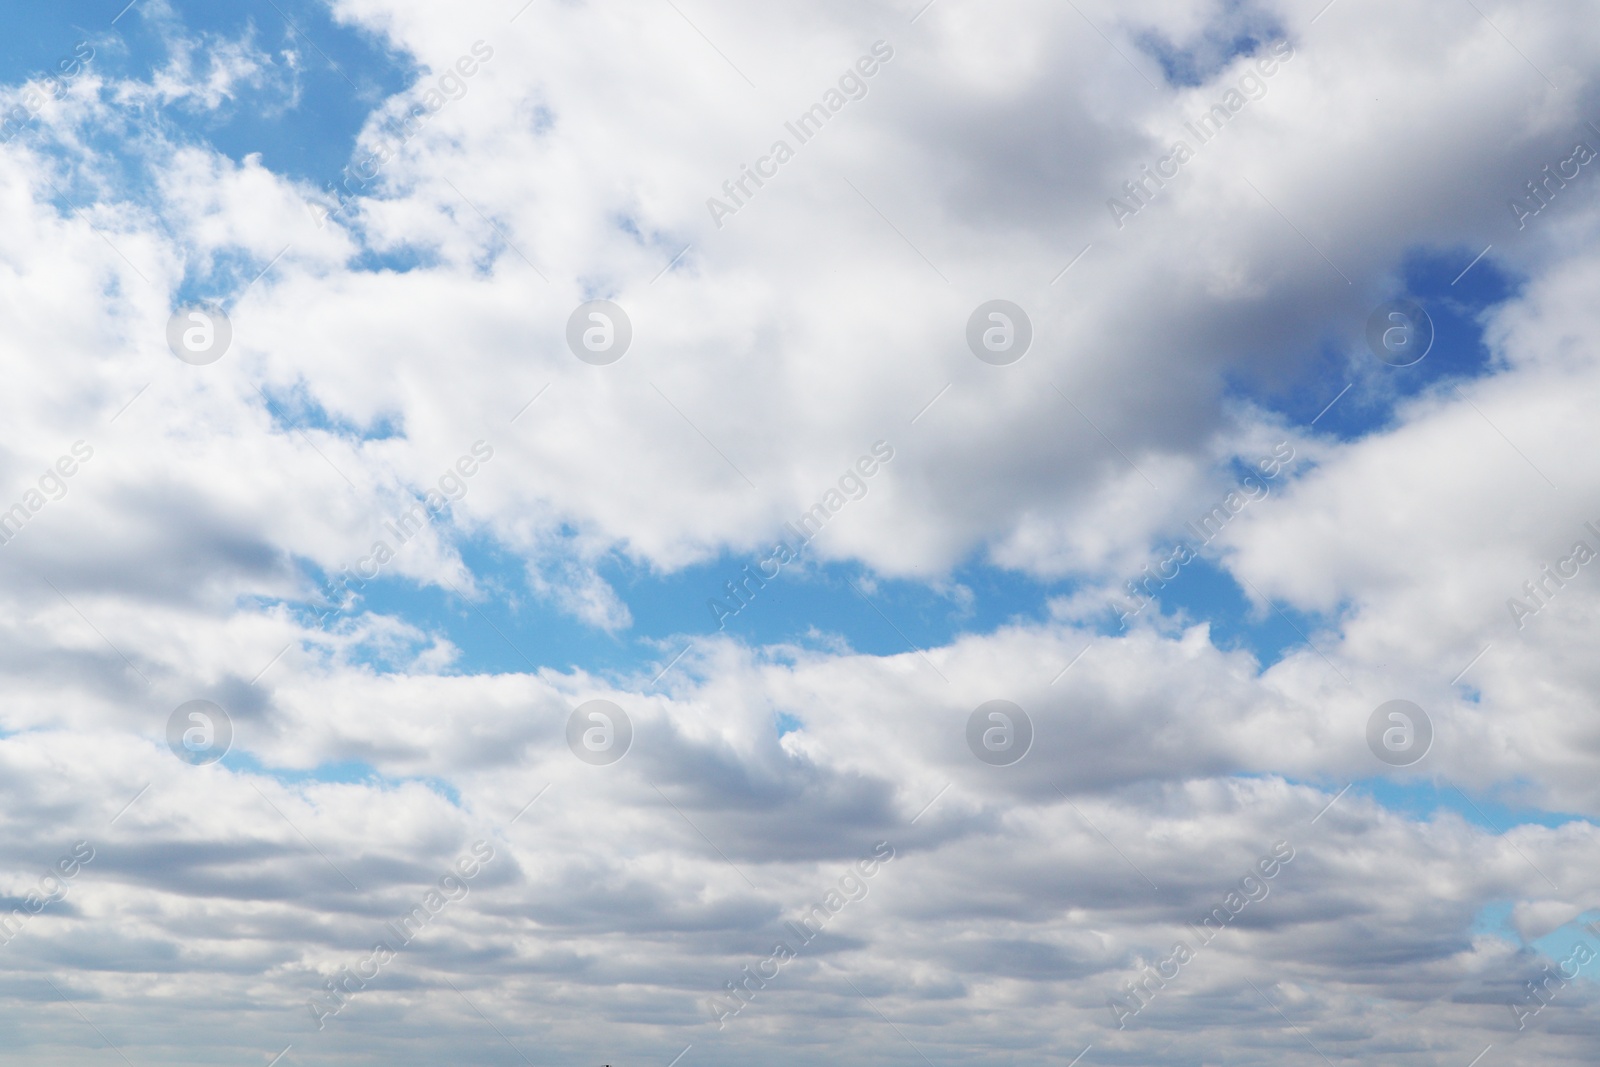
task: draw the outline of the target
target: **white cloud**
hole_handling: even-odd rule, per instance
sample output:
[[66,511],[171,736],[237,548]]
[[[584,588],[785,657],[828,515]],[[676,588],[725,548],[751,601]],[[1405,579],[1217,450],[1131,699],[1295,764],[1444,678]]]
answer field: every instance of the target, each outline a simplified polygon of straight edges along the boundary
[[[1596,189],[1576,179],[1522,231],[1505,204],[1595,117],[1593,20],[1510,5],[1401,11],[1345,0],[1324,11],[1167,4],[1069,9],[1018,0],[996,8],[833,5],[790,11],[705,5],[501,6],[351,0],[334,14],[420,63],[419,86],[374,108],[352,160],[480,40],[494,51],[340,216],[318,226],[319,189],[159,127],[129,129],[141,109],[294,106],[300,59],[180,34],[148,82],[97,67],[29,136],[0,149],[4,508],[81,439],[94,454],[0,551],[3,839],[19,861],[0,893],[16,897],[80,838],[97,850],[68,893],[7,944],[18,1046],[40,1062],[69,1062],[91,1038],[45,977],[135,1059],[376,1056],[394,1062],[509,1054],[483,1016],[530,1054],[693,1063],[821,1055],[842,1062],[1092,1054],[1088,1062],[1320,1063],[1319,1054],[1461,1064],[1515,1032],[1506,1005],[1538,968],[1525,940],[1557,935],[1600,902],[1591,699],[1599,585],[1585,569],[1519,628],[1505,604],[1597,522],[1593,426]],[[480,440],[494,449],[449,511],[385,564],[385,573],[487,601],[535,596],[608,636],[634,623],[599,562],[617,555],[649,575],[763,547],[879,439],[896,455],[815,543],[814,554],[983,601],[959,563],[1075,581],[1049,615],[896,655],[866,655],[822,630],[803,648],[702,639],[676,664],[467,674],[458,645],[399,610],[352,608],[322,628],[285,606],[311,598],[309,569],[351,567]],[[1360,347],[1365,317],[1418,247],[1472,256],[1488,243],[1522,288],[1485,317],[1488,369],[1410,394]],[[1089,626],[1106,599],[1282,440],[1297,461],[1217,537],[1208,558],[1303,636],[1267,667],[1202,618],[1153,610],[1110,637]],[[1224,43],[1280,27],[1296,46],[1261,95],[1120,230],[1105,203],[1247,69]],[[304,1004],[477,838],[498,850],[471,892],[319,1032]],[[718,1032],[704,1004],[880,840],[897,850],[866,894]],[[1299,850],[1270,891],[1119,1031],[1106,1006],[1280,839]],[[880,39],[894,58],[721,229],[704,204]],[[1391,414],[1383,427],[1347,440],[1266,408],[1275,388],[1307,379],[1328,352],[1353,405]],[[1396,696],[1424,704],[1437,732],[1426,762],[1337,799],[1344,783],[1381,776],[1363,737],[1373,707]],[[230,296],[234,346],[219,364],[191,368],[165,351],[165,325],[180,288]],[[230,709],[243,762],[187,768],[165,749],[170,709],[203,694]],[[1520,1037],[1541,1060],[1587,1063],[1596,1029],[1593,987],[1576,982]],[[963,740],[971,709],[995,697],[1022,704],[1037,731],[1029,757],[1010,769],[980,764]],[[1028,308],[1035,349],[1010,368],[978,363],[962,339],[970,309],[998,296]],[[622,362],[594,368],[565,351],[566,316],[592,296],[625,306],[635,337]],[[623,763],[591,768],[566,749],[570,709],[597,696],[623,705],[636,733]],[[1155,89],[1149,33],[1192,55],[1201,86]],[[471,572],[460,547],[474,537],[521,562],[526,590]],[[1513,806],[1463,820],[1454,784]],[[1583,816],[1552,828],[1518,805]]]

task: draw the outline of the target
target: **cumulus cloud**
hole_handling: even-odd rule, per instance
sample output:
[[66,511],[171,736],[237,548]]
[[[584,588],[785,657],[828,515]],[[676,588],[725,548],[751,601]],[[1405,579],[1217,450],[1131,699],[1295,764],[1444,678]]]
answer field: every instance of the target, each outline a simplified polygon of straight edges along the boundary
[[[1594,164],[1548,175],[1600,137],[1593,20],[1509,3],[1398,12],[1348,0],[1315,11],[1278,4],[811,6],[339,3],[222,31],[155,0],[127,15],[162,49],[146,63],[114,28],[95,35],[96,59],[46,100],[22,73],[3,94],[24,130],[0,146],[0,359],[11,373],[0,401],[0,664],[4,991],[29,1060],[66,1063],[103,1044],[151,1061],[294,1055],[307,1061],[551,1057],[719,1064],[744,1060],[1316,1063],[1334,1057],[1465,1064],[1484,1051],[1585,1063],[1599,1027],[1591,970],[1560,970],[1599,904],[1593,706],[1599,536],[1593,419],[1597,204]],[[615,652],[687,572],[760,553],[819,503],[830,515],[780,601],[801,641],[674,635],[642,659]],[[318,181],[220,129],[243,114],[295,123],[348,64],[360,113],[344,132],[347,168]],[[1365,344],[1367,314],[1411,284],[1460,329],[1414,369],[1378,363]],[[967,317],[996,297],[1024,307],[1035,339],[1022,361],[996,367],[967,349]],[[1425,708],[1433,744],[1422,763],[1397,767],[1368,746],[1368,718],[1393,698]],[[625,356],[601,367],[568,350],[568,317],[586,300],[615,301],[633,327]],[[195,301],[225,311],[233,343],[211,366],[173,358],[168,317]],[[886,653],[805,614],[828,576],[855,579],[852,606],[899,643]],[[1024,709],[1027,754],[1005,766],[982,756],[973,710],[998,699]],[[200,698],[226,710],[230,754],[192,766],[173,709]],[[931,641],[887,600],[898,582],[954,599],[960,627]],[[388,97],[333,41],[345,33],[415,75]],[[1183,541],[1195,550],[1132,614],[1115,609]],[[840,473],[892,449],[857,499]],[[758,182],[745,176],[780,139],[792,152]],[[1438,281],[1416,281],[1418,257],[1452,265]]]

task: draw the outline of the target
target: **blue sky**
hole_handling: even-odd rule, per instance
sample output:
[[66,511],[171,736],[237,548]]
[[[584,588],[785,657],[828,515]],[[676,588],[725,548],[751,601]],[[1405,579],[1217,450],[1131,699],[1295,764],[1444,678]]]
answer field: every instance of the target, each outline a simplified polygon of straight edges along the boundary
[[387,47],[378,35],[335,22],[326,5],[305,0],[253,0],[244,4],[136,3],[129,8],[90,0],[65,0],[51,5],[30,5],[8,16],[6,41],[0,45],[0,71],[10,83],[53,68],[80,41],[87,41],[97,49],[92,63],[120,77],[147,79],[170,59],[174,27],[202,39],[250,39],[275,63],[268,82],[255,91],[246,88],[223,109],[201,112],[175,108],[153,117],[237,160],[255,152],[275,172],[320,186],[335,180],[349,159],[355,139],[376,103],[414,84],[417,72],[414,60]]

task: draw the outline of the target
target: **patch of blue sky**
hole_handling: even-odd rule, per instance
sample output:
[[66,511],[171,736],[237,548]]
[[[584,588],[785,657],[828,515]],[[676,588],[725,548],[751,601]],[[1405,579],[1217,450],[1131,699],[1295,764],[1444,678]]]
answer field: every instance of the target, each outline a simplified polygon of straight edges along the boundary
[[[1590,926],[1600,920],[1600,911],[1586,911],[1544,935],[1524,941],[1512,920],[1516,901],[1502,900],[1492,902],[1480,908],[1469,930],[1475,936],[1494,936],[1537,953],[1553,964],[1560,964],[1572,958],[1576,946],[1584,943],[1595,956],[1600,958],[1600,936]],[[1593,982],[1600,982],[1600,970],[1591,965],[1577,968],[1578,976]]]
[[[621,676],[651,675],[690,643],[724,633],[751,646],[790,645],[833,652],[845,648],[869,655],[894,655],[946,645],[967,634],[989,634],[1008,625],[1042,624],[1048,620],[1050,599],[1074,590],[1073,582],[1045,582],[971,558],[942,583],[875,577],[856,563],[791,564],[759,586],[743,570],[752,557],[729,554],[667,574],[613,555],[595,567],[629,609],[633,624],[613,634],[577,619],[530,586],[526,561],[481,536],[454,542],[483,595],[472,602],[454,590],[384,573],[359,587],[360,601],[326,621],[331,626],[351,612],[368,611],[399,618],[424,631],[443,635],[461,651],[453,672],[469,673],[579,668]],[[1314,637],[1327,621],[1280,607],[1255,607],[1226,572],[1208,560],[1195,560],[1161,590],[1158,609],[1184,623],[1209,622],[1214,640],[1224,648],[1245,648],[1265,666]],[[1112,638],[1126,633],[1108,604],[1098,632]],[[394,669],[393,649],[373,650],[366,662],[375,670]],[[745,601],[734,614],[713,612],[713,599],[726,608],[739,604],[727,590],[734,581]],[[306,568],[321,583],[338,578]],[[1052,676],[1058,666],[1046,663],[1040,670]]]
[[6,33],[0,36],[0,81],[14,85],[35,74],[54,68],[57,60],[70,55],[76,42],[114,31],[111,22],[121,5],[90,0],[59,0],[50,4],[13,4],[6,14]]
[[[261,54],[262,69],[255,77],[234,82],[232,98],[211,109],[180,102],[162,107],[158,115],[129,116],[145,123],[156,121],[194,143],[207,143],[236,161],[257,153],[268,170],[321,188],[337,179],[351,157],[357,135],[380,102],[418,82],[419,68],[411,57],[394,52],[379,37],[333,20],[327,5],[310,0],[246,0],[240,3],[204,3],[175,0],[139,0],[120,14],[124,4],[85,0],[60,0],[51,4],[19,5],[7,14],[7,33],[0,43],[0,83],[17,84],[70,56],[77,41],[90,41],[96,53],[86,68],[105,78],[149,81],[170,63],[181,41],[192,42],[191,60],[197,72],[207,71],[219,45],[242,41]],[[131,150],[126,140],[109,146],[124,154]]]
[[395,789],[409,783],[421,784],[459,808],[461,803],[459,791],[448,781],[433,776],[399,777],[383,775],[372,765],[360,760],[348,760],[324,763],[310,768],[284,768],[267,765],[244,746],[249,739],[236,735],[234,747],[218,762],[234,772],[270,777],[287,786],[298,786],[310,783],[327,784],[366,784]]
[[[418,270],[426,270],[438,266],[441,261],[436,249],[410,244],[404,244],[381,250],[361,247],[348,265],[354,270],[375,273],[389,272],[395,274],[402,274]],[[482,272],[488,274],[500,257],[492,253],[486,253],[482,262]]]
[[403,418],[397,413],[381,413],[365,426],[358,425],[347,419],[334,417],[312,396],[301,382],[288,389],[265,389],[264,393],[271,403],[267,406],[274,425],[282,432],[314,429],[366,441],[385,440],[404,436]]
[[[1255,56],[1273,42],[1290,38],[1290,34],[1274,13],[1245,0],[1225,0],[1210,23],[1189,34],[1186,43],[1180,46],[1158,27],[1146,27],[1133,38],[1137,49],[1156,61],[1167,85],[1174,88],[1193,88],[1213,80],[1239,58]],[[1218,95],[1234,84],[1231,80],[1218,86]]]
[[1521,942],[1511,921],[1514,905],[1513,901],[1494,901],[1480,908],[1469,930],[1472,935],[1487,935],[1501,937],[1513,942]]
[[1228,391],[1264,409],[1280,413],[1290,426],[1308,427],[1347,442],[1390,427],[1399,403],[1450,382],[1482,377],[1492,372],[1491,357],[1483,338],[1482,315],[1516,294],[1515,280],[1501,271],[1490,256],[1472,263],[1483,249],[1461,248],[1414,250],[1405,257],[1389,299],[1408,297],[1422,305],[1434,325],[1433,345],[1424,358],[1408,367],[1392,367],[1380,361],[1366,348],[1366,316],[1338,325],[1334,336],[1324,337],[1316,354],[1303,361],[1276,359],[1275,365],[1299,367],[1295,374],[1279,375],[1262,370],[1228,375]]
[[[1576,946],[1581,943],[1586,944],[1595,957],[1600,957],[1600,936],[1587,925],[1600,919],[1600,912],[1588,911],[1547,934],[1527,942],[1528,946],[1555,963],[1562,963],[1572,958]],[[1591,963],[1587,966],[1568,965],[1568,974],[1575,968],[1579,976],[1591,982],[1600,983],[1600,969]]]
[[[669,602],[648,595],[648,574],[617,575],[633,598],[645,602],[635,619],[665,622],[678,619],[702,633],[722,630],[751,644],[803,643],[811,633],[839,635],[855,650],[881,656],[944,644],[963,633],[992,631],[1009,623],[1041,621],[1048,615],[1047,597],[1059,586],[971,560],[956,568],[946,581],[936,584],[920,580],[877,577],[856,563],[821,563],[803,556],[761,584],[756,555],[723,557],[673,576],[676,587]],[[736,612],[713,611],[713,601]]]
[[1424,773],[1396,772],[1406,777],[1376,777],[1357,780],[1352,786],[1350,795],[1368,797],[1389,811],[1420,821],[1430,820],[1441,813],[1454,814],[1469,824],[1498,835],[1516,827],[1533,825],[1556,828],[1575,822],[1592,823],[1590,819],[1580,814],[1542,809],[1519,801],[1516,795],[1526,791],[1527,783],[1504,783],[1487,790],[1468,790]]
[[[381,101],[416,85],[420,71],[412,57],[394,52],[378,36],[332,21],[327,5],[310,0],[251,0],[230,4],[141,0],[131,5],[65,0],[53,5],[25,5],[7,15],[8,34],[0,42],[0,82],[16,85],[59,67],[86,40],[95,52],[80,70],[105,79],[150,82],[185,52],[196,80],[204,82],[214,60],[242,44],[259,69],[230,83],[227,96],[211,104],[188,99],[114,109],[104,125],[77,131],[92,173],[69,165],[58,180],[58,208],[65,214],[114,187],[124,197],[150,196],[169,155],[162,143],[206,144],[239,163],[254,154],[267,169],[320,191],[339,181],[354,152],[358,134]],[[259,276],[270,260],[226,251],[207,262],[191,262],[176,295],[179,302],[214,301],[226,305]],[[432,262],[427,250],[408,248],[365,253],[355,265],[361,269],[406,271]],[[39,131],[42,115],[9,132],[43,152],[65,156],[66,149]]]
[[1137,48],[1158,62],[1166,84],[1175,88],[1193,88],[1203,84],[1225,69],[1237,56],[1254,56],[1267,41],[1284,37],[1281,29],[1275,23],[1261,27],[1261,32],[1237,34],[1224,39],[1208,36],[1200,44],[1182,49],[1158,32],[1145,32],[1136,39]]
[[525,562],[486,540],[470,539],[457,546],[486,596],[472,603],[450,590],[383,575],[362,587],[360,609],[397,616],[422,629],[444,633],[463,653],[455,669],[464,673],[556,668],[636,673],[664,663],[694,639],[725,633],[752,645],[795,644],[806,647],[835,648],[839,642],[866,654],[889,655],[942,643],[963,632],[994,629],[1023,613],[1037,620],[1048,612],[1040,587],[1011,572],[985,567],[957,573],[956,580],[975,590],[971,602],[921,582],[878,579],[874,585],[857,565],[789,566],[759,588],[750,583],[747,604],[720,629],[707,603],[715,595],[727,596],[725,583],[739,576],[749,558],[729,555],[666,575],[614,556],[596,568],[628,606],[634,625],[614,635],[571,617],[550,599],[530,591]]
[[204,261],[193,257],[185,263],[185,273],[178,286],[175,298],[177,304],[215,303],[229,310],[237,299],[274,264],[271,259],[261,259],[242,250],[223,249]]
[[169,120],[238,161],[255,152],[273,172],[321,186],[336,178],[351,156],[356,136],[380,101],[416,83],[420,71],[411,57],[394,52],[381,38],[331,19],[329,5],[311,0],[245,0],[241,3],[171,2],[174,20],[140,12],[147,0],[141,0],[114,27],[129,44],[130,73],[144,78],[165,63],[175,33],[213,41],[248,39],[293,81],[269,75],[258,91],[242,84],[239,98],[219,112],[170,111]]
[[[1202,556],[1181,567],[1176,576],[1155,591],[1155,601],[1139,615],[1158,611],[1182,624],[1209,623],[1212,642],[1226,650],[1242,649],[1250,652],[1265,669],[1291,652],[1317,640],[1320,632],[1335,624],[1335,617],[1302,612],[1284,604],[1256,604],[1232,575],[1213,560]],[[1111,637],[1127,632],[1114,610],[1108,608],[1108,621],[1100,632]],[[1132,603],[1125,598],[1116,603],[1125,611]],[[1192,537],[1187,538],[1190,547],[1198,547]]]

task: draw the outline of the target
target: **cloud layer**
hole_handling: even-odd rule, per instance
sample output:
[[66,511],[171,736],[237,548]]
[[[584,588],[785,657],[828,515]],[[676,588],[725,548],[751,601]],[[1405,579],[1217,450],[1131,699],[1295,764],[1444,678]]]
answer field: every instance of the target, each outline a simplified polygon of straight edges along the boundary
[[[1360,1058],[1411,1065],[1589,1061],[1600,1024],[1590,969],[1560,973],[1600,904],[1594,642],[1600,634],[1600,468],[1593,417],[1600,182],[1574,145],[1600,146],[1599,30],[1579,14],[1508,4],[1400,10],[1343,0],[1316,11],[1279,3],[721,6],[341,0],[214,27],[205,8],[152,2],[78,35],[95,54],[55,90],[17,74],[1,95],[28,120],[0,149],[0,362],[0,605],[3,983],[15,1062],[331,1062],[862,1063],[1308,1064]],[[797,637],[764,643],[706,630],[629,640],[678,575],[714,571],[755,596],[747,571],[819,505],[828,520],[762,601]],[[1435,350],[1411,368],[1381,363],[1365,340],[1373,308],[1409,293],[1435,316]],[[1403,767],[1368,746],[1373,709],[1399,698],[1426,709],[1432,748]],[[340,174],[299,174],[275,139],[333,142],[327,93],[365,116]],[[1033,342],[1008,365],[974,358],[968,318],[991,299],[1022,307]],[[567,340],[573,311],[593,300],[622,308],[632,339],[616,362],[579,359]],[[849,580],[855,608],[902,651],[872,650],[804,614],[805,592]],[[175,359],[168,320],[191,305],[224,310],[232,341],[215,363]],[[897,582],[982,618],[927,644],[885,591]],[[179,757],[189,699],[225,708],[232,748],[218,763]],[[1025,711],[1026,755],[984,759],[973,709],[1001,699]],[[597,698],[622,708],[625,723],[573,715]],[[479,670],[474,641],[519,665]]]

